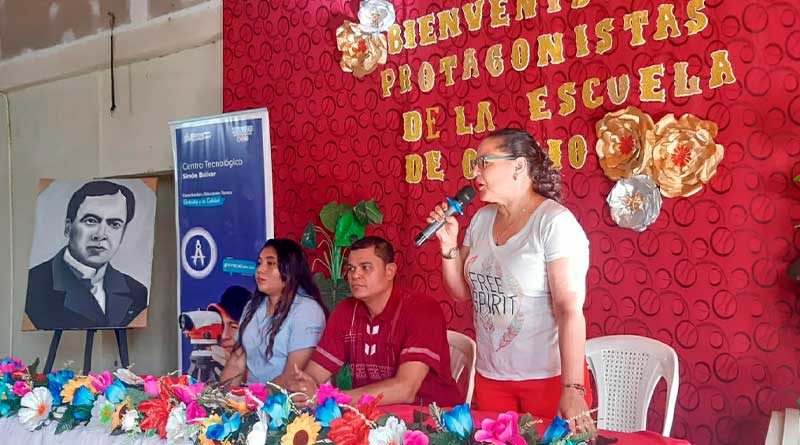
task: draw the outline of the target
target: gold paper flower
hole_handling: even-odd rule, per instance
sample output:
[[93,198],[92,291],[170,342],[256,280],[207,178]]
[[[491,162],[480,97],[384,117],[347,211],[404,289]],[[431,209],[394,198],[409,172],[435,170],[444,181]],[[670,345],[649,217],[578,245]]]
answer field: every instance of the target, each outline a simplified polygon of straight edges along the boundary
[[641,172],[645,169],[645,145],[647,132],[653,129],[654,125],[650,116],[632,105],[618,111],[607,113],[596,125],[597,140],[596,149],[600,164],[607,176],[613,180],[630,177]]
[[716,174],[718,166],[724,155],[724,147],[714,142],[718,129],[714,122],[702,120],[691,114],[685,114],[676,120],[674,115],[670,113],[661,119],[647,137],[648,150],[646,163],[649,164],[649,174],[660,188],[662,195],[667,197],[690,196],[698,192]]
[[307,413],[304,413],[298,417],[291,423],[287,427],[285,435],[281,439],[281,445],[310,445],[316,443],[321,426],[315,419]]
[[378,65],[386,64],[388,53],[388,45],[385,35],[378,33],[365,33],[358,24],[349,21],[345,21],[336,31],[338,49],[342,52],[342,58],[339,64],[344,72],[352,72],[358,79],[370,73],[376,69]]

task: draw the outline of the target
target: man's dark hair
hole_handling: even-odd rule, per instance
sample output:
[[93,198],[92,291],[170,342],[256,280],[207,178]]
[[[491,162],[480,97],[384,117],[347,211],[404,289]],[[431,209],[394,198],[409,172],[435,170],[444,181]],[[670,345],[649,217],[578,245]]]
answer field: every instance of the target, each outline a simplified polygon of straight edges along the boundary
[[395,262],[394,253],[394,248],[388,241],[381,237],[377,236],[367,236],[356,241],[351,245],[350,250],[352,251],[374,247],[375,254],[387,264]]
[[121,192],[126,201],[126,226],[134,218],[135,204],[135,198],[130,189],[122,185],[108,181],[92,181],[85,184],[73,194],[68,204],[66,218],[74,224],[78,209],[87,197],[114,195]]

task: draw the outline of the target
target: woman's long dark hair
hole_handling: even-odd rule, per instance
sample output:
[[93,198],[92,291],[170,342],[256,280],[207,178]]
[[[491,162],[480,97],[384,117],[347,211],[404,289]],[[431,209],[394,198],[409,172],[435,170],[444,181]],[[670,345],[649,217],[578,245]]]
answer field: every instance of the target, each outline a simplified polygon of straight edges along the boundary
[[[267,341],[266,356],[267,361],[272,357],[275,337],[281,328],[287,317],[294,301],[296,293],[301,288],[321,307],[327,319],[328,314],[327,309],[322,301],[320,292],[312,277],[307,258],[300,245],[291,239],[275,238],[267,241],[261,250],[271,247],[277,251],[279,273],[284,285],[279,301],[275,308],[269,329],[264,333]],[[236,348],[242,347],[241,339],[244,331],[261,305],[269,297],[256,287],[250,301],[246,307],[239,329],[240,333]]]
[[500,138],[504,142],[497,148],[513,156],[523,157],[527,160],[528,168],[528,174],[532,182],[534,191],[540,195],[561,203],[562,195],[561,172],[555,168],[548,154],[539,145],[533,136],[522,129],[512,128],[506,128],[493,131],[487,138]]

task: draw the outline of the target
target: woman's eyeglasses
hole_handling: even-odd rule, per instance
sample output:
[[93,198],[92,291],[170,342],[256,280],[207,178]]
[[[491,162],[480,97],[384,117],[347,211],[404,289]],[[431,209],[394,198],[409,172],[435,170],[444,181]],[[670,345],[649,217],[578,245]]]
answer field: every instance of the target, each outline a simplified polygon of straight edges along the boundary
[[476,167],[480,167],[482,170],[486,168],[487,162],[491,162],[499,160],[512,160],[517,158],[519,156],[509,155],[485,155],[477,157],[476,159],[470,161],[470,167],[473,171]]

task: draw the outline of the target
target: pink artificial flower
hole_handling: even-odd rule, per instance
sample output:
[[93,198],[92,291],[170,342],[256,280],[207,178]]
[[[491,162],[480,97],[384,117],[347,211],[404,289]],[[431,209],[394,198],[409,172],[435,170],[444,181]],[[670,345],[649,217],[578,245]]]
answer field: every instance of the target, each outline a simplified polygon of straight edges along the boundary
[[415,430],[405,430],[403,437],[403,445],[429,445],[429,439],[423,432]]
[[196,399],[199,394],[203,391],[205,384],[201,382],[185,386],[187,385],[173,385],[172,389],[176,396],[179,400],[187,405]]
[[96,374],[90,371],[89,375],[92,381],[92,385],[96,391],[101,392],[105,392],[106,388],[113,383],[113,377],[109,371],[105,371],[101,374]]
[[[242,388],[241,395],[244,397],[246,406],[250,410],[257,410],[261,405],[257,403],[257,401],[264,402],[269,394],[268,388],[263,383],[254,383]],[[237,392],[231,391],[233,394],[240,395]]]
[[260,400],[260,401],[264,402],[269,394],[269,391],[265,384],[259,383],[255,383],[247,386],[247,388],[253,396]]
[[160,384],[158,378],[150,375],[143,376],[144,380],[144,391],[148,394],[154,396],[159,396],[159,390]]
[[323,383],[325,384],[320,385],[317,391],[316,399],[318,405],[324,404],[325,400],[330,398],[334,398],[337,404],[349,404],[351,401],[351,397],[341,392],[336,388],[332,385],[328,383]]
[[477,441],[490,443],[494,445],[504,445],[508,444],[515,445],[526,445],[525,439],[519,434],[518,416],[517,412],[509,411],[499,415],[497,420],[485,419],[482,421],[480,430],[476,431],[474,438]]
[[21,380],[14,383],[12,390],[15,395],[19,397],[24,397],[27,393],[31,392],[31,389],[27,382]]
[[16,371],[24,371],[26,368],[23,363],[22,360],[9,357],[6,357],[0,361],[0,374],[12,373]]
[[207,417],[207,414],[204,408],[203,408],[194,401],[193,401],[188,404],[186,411],[186,418],[188,423],[192,423],[203,419]]

